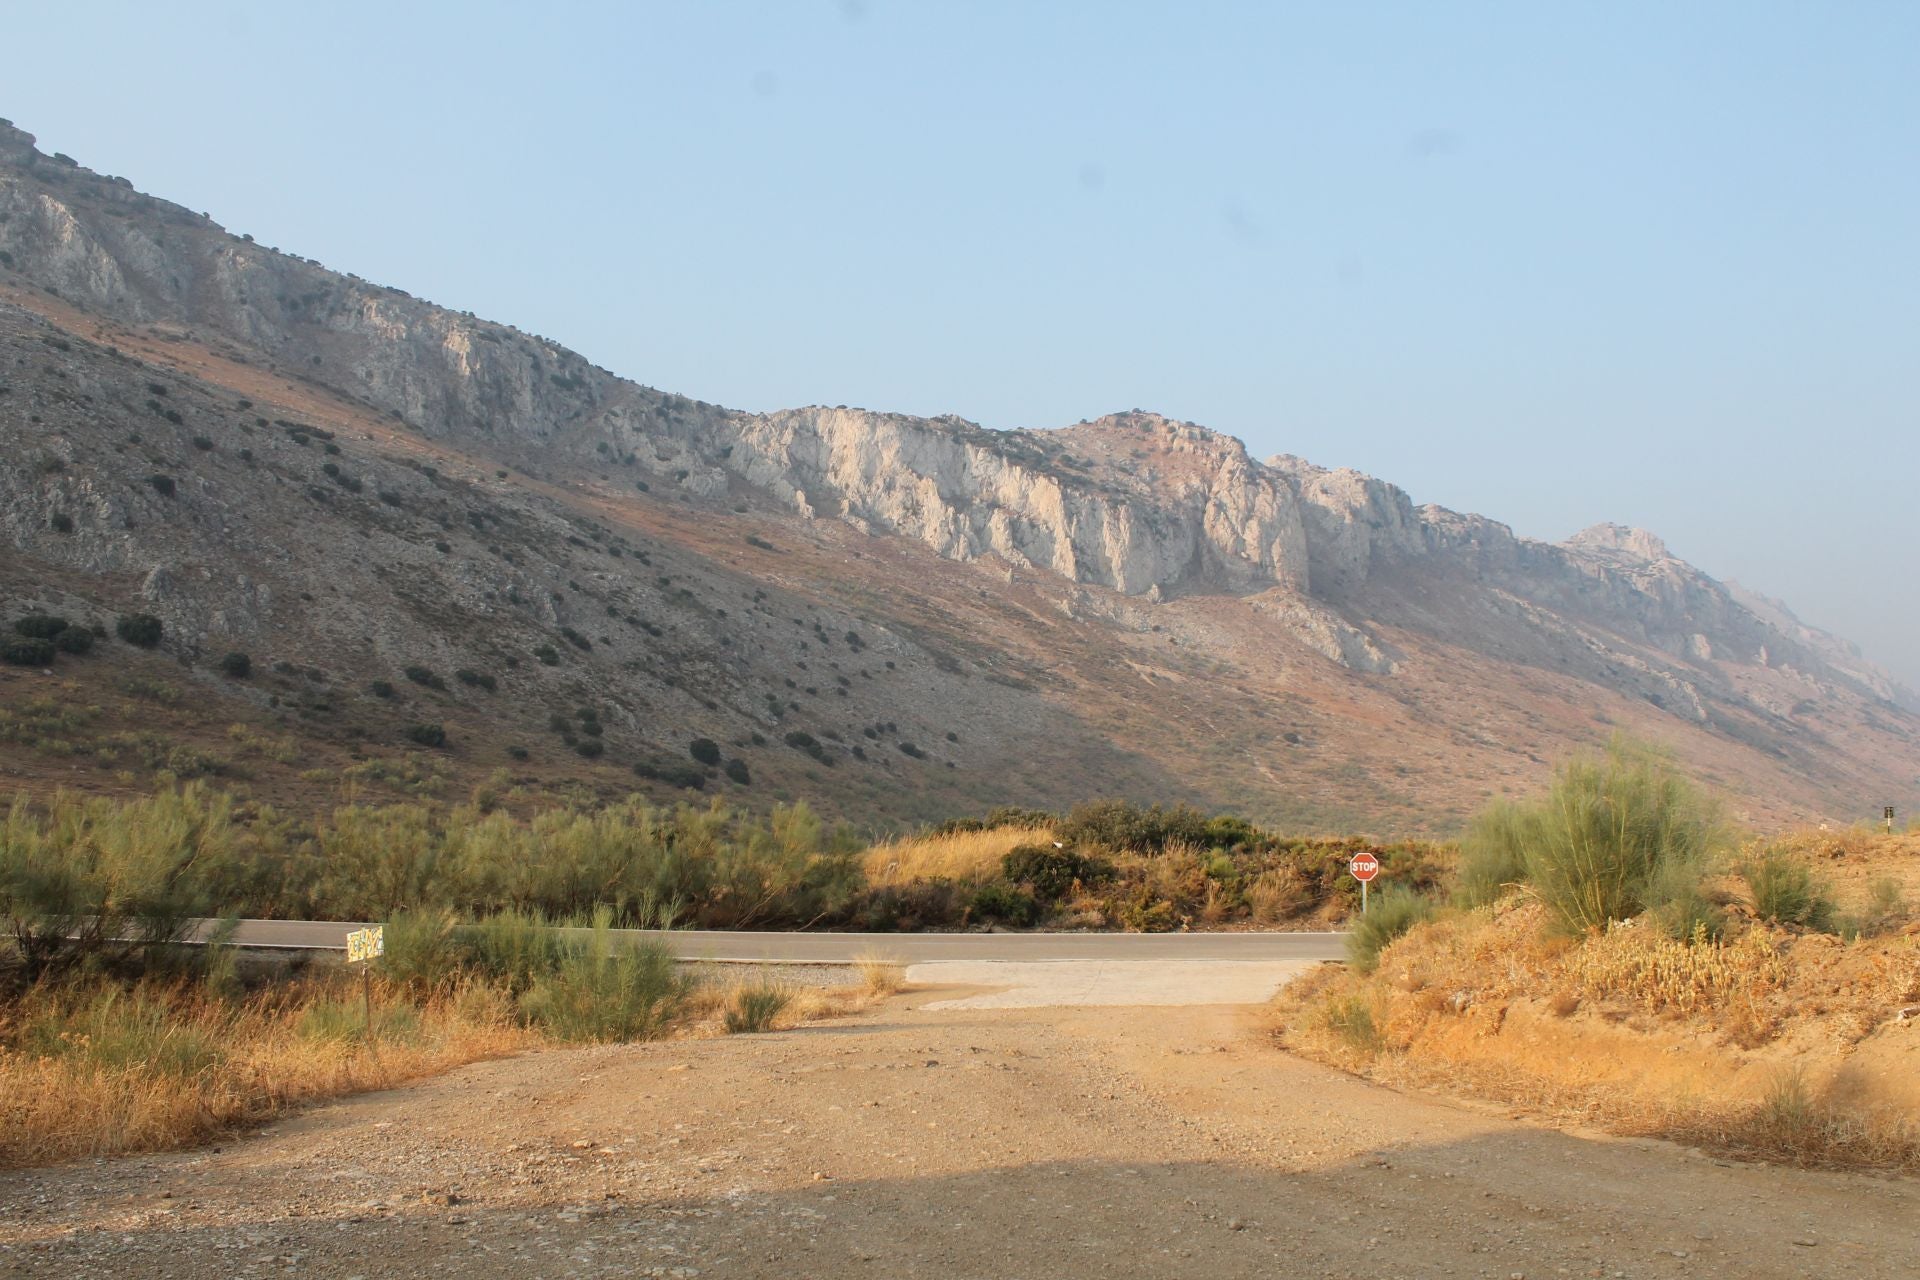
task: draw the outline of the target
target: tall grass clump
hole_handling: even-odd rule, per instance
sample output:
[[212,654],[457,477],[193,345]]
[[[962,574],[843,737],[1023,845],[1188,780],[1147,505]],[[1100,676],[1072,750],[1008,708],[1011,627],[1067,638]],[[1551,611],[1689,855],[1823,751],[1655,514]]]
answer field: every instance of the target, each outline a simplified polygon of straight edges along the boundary
[[230,797],[192,785],[136,800],[86,799],[62,792],[42,809],[16,798],[0,826],[0,924],[10,936],[27,981],[77,966],[105,969],[136,967],[183,936],[192,918],[213,915],[231,874],[236,834]]
[[614,938],[608,913],[602,911],[584,937],[570,934],[567,951],[555,970],[536,978],[519,1005],[531,1022],[556,1038],[569,1041],[608,1042],[655,1039],[667,1030],[689,992],[690,984],[678,971],[670,951],[656,943],[626,944]]
[[1748,888],[1755,912],[1760,918],[1779,924],[1799,925],[1825,931],[1834,927],[1837,906],[1808,865],[1785,851],[1769,849],[1749,858],[1738,869]]
[[775,1020],[791,1003],[791,993],[783,987],[768,983],[756,983],[743,986],[737,990],[724,1014],[724,1026],[727,1034],[758,1034],[772,1029]]
[[1433,918],[1437,908],[1433,901],[1404,886],[1389,886],[1375,896],[1367,911],[1351,918],[1345,944],[1349,963],[1362,972],[1372,972],[1377,965],[1380,952],[1390,943],[1420,923]]
[[1522,882],[1544,903],[1560,930],[1576,934],[1602,929],[1609,923],[1650,913],[1668,933],[1688,937],[1712,907],[1698,889],[1725,837],[1711,799],[1679,772],[1668,755],[1653,747],[1616,739],[1602,756],[1577,758],[1559,767],[1548,795],[1532,803],[1498,805],[1482,814],[1469,835],[1463,859],[1459,893],[1468,903],[1489,901],[1504,884]]

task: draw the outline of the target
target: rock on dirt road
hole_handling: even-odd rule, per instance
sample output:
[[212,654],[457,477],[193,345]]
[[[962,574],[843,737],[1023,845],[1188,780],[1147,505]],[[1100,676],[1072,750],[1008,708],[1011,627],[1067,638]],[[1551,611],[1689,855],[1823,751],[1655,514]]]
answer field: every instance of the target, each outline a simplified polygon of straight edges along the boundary
[[1912,1276],[1920,1273],[1919,1195],[1912,1181],[1739,1165],[1658,1143],[1566,1135],[1487,1111],[1397,1094],[1274,1051],[1256,1007],[929,1009],[966,991],[921,988],[851,1019],[779,1034],[547,1053],[477,1065],[417,1086],[318,1108],[210,1150],[0,1174],[0,1275],[79,1277],[852,1277],[1715,1277]]

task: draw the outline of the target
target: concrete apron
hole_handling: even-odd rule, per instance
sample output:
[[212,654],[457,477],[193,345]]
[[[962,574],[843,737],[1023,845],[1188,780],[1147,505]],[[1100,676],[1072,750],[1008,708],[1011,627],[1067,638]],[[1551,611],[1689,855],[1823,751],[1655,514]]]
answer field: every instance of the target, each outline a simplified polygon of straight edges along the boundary
[[960,986],[998,988],[990,992],[923,1005],[926,1010],[1114,1006],[1176,1006],[1222,1004],[1257,1004],[1269,1001],[1282,985],[1322,962],[1309,960],[1255,961],[1101,961],[1063,960],[1059,961],[944,961],[913,964],[906,971],[907,982],[918,987]]

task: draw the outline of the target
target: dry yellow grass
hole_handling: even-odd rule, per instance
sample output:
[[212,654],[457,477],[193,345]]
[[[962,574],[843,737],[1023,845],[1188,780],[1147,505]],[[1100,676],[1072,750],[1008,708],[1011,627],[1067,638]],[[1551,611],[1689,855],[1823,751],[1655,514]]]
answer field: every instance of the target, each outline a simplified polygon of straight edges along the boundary
[[861,986],[824,988],[782,983],[759,975],[736,979],[710,973],[694,990],[688,1000],[682,1033],[698,1039],[726,1034],[725,1013],[740,1006],[742,994],[776,985],[788,999],[770,1023],[770,1030],[785,1030],[822,1020],[848,1016],[866,1008],[876,994]]
[[1631,1134],[1655,1135],[1799,1163],[1920,1169],[1920,1086],[1913,1080],[1903,1010],[1920,1000],[1920,935],[1898,932],[1854,942],[1755,924],[1723,943],[1701,935],[1683,943],[1645,927],[1619,927],[1575,941],[1550,934],[1542,907],[1515,896],[1493,908],[1420,925],[1385,948],[1372,975],[1330,965],[1288,988],[1275,1003],[1285,1046],[1390,1083],[1488,1097]]
[[955,880],[986,879],[996,874],[1005,855],[1019,845],[1051,843],[1055,836],[1052,828],[1043,826],[1003,826],[981,831],[907,838],[873,846],[863,856],[863,868],[869,883],[877,887],[903,885],[913,881],[937,878]]
[[191,1145],[239,1124],[259,1123],[298,1105],[393,1085],[540,1043],[536,1035],[511,1024],[505,1003],[478,989],[462,989],[421,1004],[405,1003],[389,993],[376,992],[374,1044],[359,1036],[358,992],[344,985],[326,984],[233,1004],[191,989],[142,991],[113,1005],[100,993],[33,993],[1,1016],[13,1049],[0,1047],[0,1168]]
[[899,956],[879,950],[866,950],[854,956],[854,965],[868,994],[878,997],[894,994],[905,985],[905,962]]
[[1579,999],[1622,997],[1651,1011],[1674,1009],[1689,1014],[1710,1008],[1753,1009],[1786,979],[1786,964],[1776,939],[1760,929],[1750,930],[1728,944],[1709,938],[1702,932],[1682,943],[1652,928],[1617,924],[1574,949],[1562,966],[1564,980]]
[[[377,984],[374,988],[374,1041],[366,1041],[359,986],[349,981],[325,980],[276,988],[247,1000],[228,1001],[192,985],[39,989],[0,1007],[0,1168],[190,1146],[310,1103],[400,1084],[487,1058],[558,1044],[521,1023],[504,991],[479,982],[463,984],[422,1001]],[[882,993],[870,985],[825,989],[782,985],[786,1000],[768,1027],[777,1030],[857,1012]],[[726,1011],[740,1007],[742,993],[770,986],[765,977],[731,981],[710,976],[689,995],[675,1034],[704,1037],[723,1033]]]

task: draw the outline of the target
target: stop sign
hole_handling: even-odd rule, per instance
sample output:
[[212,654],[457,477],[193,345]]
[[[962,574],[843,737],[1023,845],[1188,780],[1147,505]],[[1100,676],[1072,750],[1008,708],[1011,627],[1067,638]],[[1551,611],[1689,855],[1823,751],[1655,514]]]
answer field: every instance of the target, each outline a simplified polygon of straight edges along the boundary
[[1349,868],[1354,878],[1365,884],[1375,878],[1380,870],[1380,863],[1377,857],[1371,853],[1363,852],[1355,855],[1350,861]]

